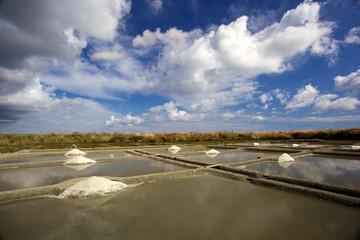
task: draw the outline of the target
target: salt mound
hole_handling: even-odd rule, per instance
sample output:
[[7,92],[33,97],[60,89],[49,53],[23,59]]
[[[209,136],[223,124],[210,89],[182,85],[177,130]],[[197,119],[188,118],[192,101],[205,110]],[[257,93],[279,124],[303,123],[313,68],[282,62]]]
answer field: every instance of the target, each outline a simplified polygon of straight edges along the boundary
[[293,158],[289,155],[287,153],[283,153],[278,159],[278,162],[284,162],[295,161],[294,158]]
[[81,151],[78,149],[73,149],[65,153],[65,156],[82,156],[86,155],[86,152]]
[[206,152],[208,154],[219,154],[220,152],[214,149],[212,149]]
[[293,147],[299,147],[299,144],[292,144]]
[[360,149],[360,146],[354,145],[350,146],[353,148],[351,149]]
[[212,149],[204,153],[206,154],[206,155],[213,158],[217,156],[220,152],[214,149]]
[[180,151],[181,149],[181,148],[175,145],[174,145],[170,147],[169,146],[168,151],[172,153],[176,153]]
[[94,197],[116,192],[121,190],[127,186],[127,185],[121,182],[116,181],[112,181],[104,178],[93,176],[72,186],[68,188],[62,193],[58,196],[61,198],[75,198]]
[[73,157],[68,160],[63,164],[67,165],[74,165],[87,164],[96,163],[96,161],[82,156],[75,156],[77,157]]
[[259,146],[261,144],[254,142],[256,143],[253,143],[254,146]]

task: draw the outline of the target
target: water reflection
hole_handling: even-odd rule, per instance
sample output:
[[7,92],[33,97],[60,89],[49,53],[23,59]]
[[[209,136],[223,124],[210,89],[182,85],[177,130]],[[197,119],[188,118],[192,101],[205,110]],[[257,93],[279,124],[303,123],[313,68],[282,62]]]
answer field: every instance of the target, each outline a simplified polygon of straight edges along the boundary
[[87,157],[92,158],[115,158],[126,157],[130,157],[134,155],[128,153],[124,152],[125,153],[119,153],[103,154],[96,154],[90,155],[89,153]]
[[83,170],[95,164],[96,163],[92,163],[88,164],[74,165],[63,165],[66,167],[79,171]]
[[75,170],[64,166],[32,168],[27,168],[7,170],[0,170],[0,191],[15,189],[26,188],[49,185],[61,182],[68,179],[80,177],[95,176],[131,176],[154,173],[172,171],[183,170],[183,168],[173,165],[164,163],[159,161],[149,160],[135,160],[131,161],[126,161],[106,163],[98,163],[80,171]]
[[284,166],[277,164],[267,164],[249,167],[249,169],[257,170],[269,174],[273,174],[292,177],[300,178],[317,181],[341,185],[356,189],[360,189],[360,161],[356,160],[350,160],[333,158],[311,157],[301,157],[303,158],[298,158],[289,166],[284,167]]
[[272,154],[259,153],[251,152],[226,152],[215,156],[212,158],[210,158],[206,155],[201,155],[187,156],[187,158],[212,163],[231,163],[244,161],[259,158],[257,157],[272,155]]
[[47,157],[37,158],[21,159],[14,160],[3,162],[6,163],[15,163],[30,162],[34,162],[49,161],[66,160],[69,158],[62,156],[60,157]]
[[360,212],[292,194],[255,186],[245,182],[241,182],[210,176],[202,176],[162,181],[150,184],[144,184],[135,188],[129,188],[117,194],[102,205],[90,207],[58,200],[42,200],[0,207],[0,231],[3,239],[154,239],[239,239],[239,235],[243,239],[357,239],[360,228]]

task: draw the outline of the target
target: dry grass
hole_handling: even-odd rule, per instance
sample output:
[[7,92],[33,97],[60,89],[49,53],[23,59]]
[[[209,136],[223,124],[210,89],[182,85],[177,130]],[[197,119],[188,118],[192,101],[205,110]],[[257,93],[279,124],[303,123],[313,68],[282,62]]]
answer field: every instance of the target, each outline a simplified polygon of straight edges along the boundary
[[30,134],[26,135],[4,134],[0,134],[0,146],[4,147],[15,146],[50,145],[91,144],[111,144],[124,146],[138,144],[156,144],[179,143],[206,143],[229,142],[240,142],[258,140],[319,140],[360,140],[360,129],[339,129],[337,130],[327,129],[325,130],[308,130],[286,131],[254,132],[249,133],[233,132],[206,132],[198,133],[194,132],[186,133],[146,133],[128,134],[116,133],[112,134],[106,133],[80,133],[76,132],[69,134]]

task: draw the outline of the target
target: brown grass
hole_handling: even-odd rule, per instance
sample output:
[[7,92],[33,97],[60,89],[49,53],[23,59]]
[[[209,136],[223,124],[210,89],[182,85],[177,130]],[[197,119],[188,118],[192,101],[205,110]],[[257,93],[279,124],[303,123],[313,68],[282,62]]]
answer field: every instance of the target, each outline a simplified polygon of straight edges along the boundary
[[0,134],[0,146],[4,147],[19,146],[48,145],[55,146],[53,145],[88,144],[105,144],[120,145],[124,146],[138,144],[159,144],[182,143],[208,143],[231,142],[238,142],[266,140],[309,140],[313,141],[334,140],[360,140],[360,128],[354,129],[339,129],[335,130],[331,129],[319,130],[276,131],[243,133],[239,132],[203,132],[199,133],[195,132],[183,133],[144,133],[130,134],[116,133],[112,134],[106,133],[82,133],[76,132],[69,134],[57,134],[53,133],[47,134],[28,134],[24,135],[8,134]]

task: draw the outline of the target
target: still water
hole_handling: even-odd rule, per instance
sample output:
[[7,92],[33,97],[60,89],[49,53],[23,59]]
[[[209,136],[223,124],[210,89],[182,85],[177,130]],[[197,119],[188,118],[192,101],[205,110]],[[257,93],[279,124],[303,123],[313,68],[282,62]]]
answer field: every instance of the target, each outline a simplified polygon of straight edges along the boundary
[[104,163],[98,163],[91,165],[65,166],[31,168],[25,168],[6,170],[0,170],[0,191],[34,187],[42,186],[54,184],[73,178],[92,176],[117,176],[119,177],[140,175],[154,173],[173,171],[184,170],[183,168],[162,162],[153,160],[143,159],[145,160],[138,160]]
[[205,155],[205,153],[202,155],[187,156],[187,158],[195,160],[207,162],[212,163],[229,163],[240,162],[255,159],[262,156],[269,156],[274,154],[257,153],[253,152],[226,152],[224,153],[220,153],[214,157],[212,157]]
[[284,176],[293,177],[322,182],[340,185],[355,189],[360,189],[360,160],[355,160],[335,158],[315,157],[303,157],[299,158],[296,158],[294,162],[290,162],[289,165],[280,165],[276,163],[267,164],[249,167],[249,169],[257,170],[263,172],[267,174],[279,175]]
[[19,203],[0,207],[0,239],[135,239],[139,240],[146,239],[268,239],[359,239],[360,229],[360,215],[359,211],[296,195],[256,186],[247,183],[210,176],[198,176],[157,182],[126,189],[105,199],[101,204],[96,205],[86,204],[86,200],[77,200],[67,201],[51,199]]
[[[68,158],[69,157],[62,156],[59,156],[55,157],[41,157],[35,158],[19,159],[3,162],[6,163],[14,163],[33,162],[50,161],[63,160],[67,160]],[[124,152],[123,153],[119,153],[101,154],[89,154],[84,157],[91,158],[97,159],[95,158],[114,158],[129,157],[134,156],[128,153]]]

